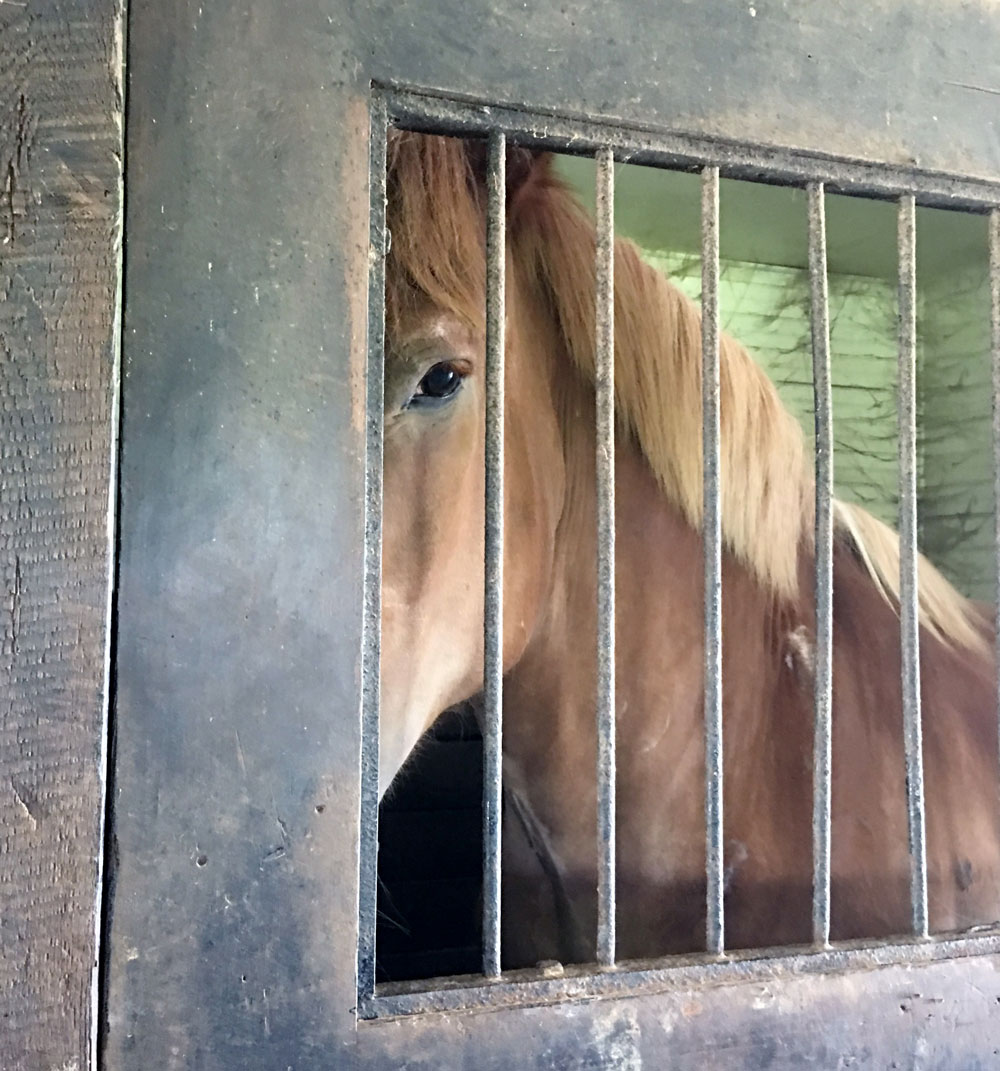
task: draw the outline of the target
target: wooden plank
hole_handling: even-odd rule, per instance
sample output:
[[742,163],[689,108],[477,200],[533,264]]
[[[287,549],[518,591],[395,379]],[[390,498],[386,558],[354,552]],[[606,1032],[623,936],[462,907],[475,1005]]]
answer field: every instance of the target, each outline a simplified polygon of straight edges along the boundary
[[122,100],[121,9],[111,0],[35,0],[0,5],[0,830],[0,1068],[89,1068],[95,1066],[96,942],[101,857],[111,556],[110,510],[116,417],[117,310],[120,275]]
[[101,1066],[108,1071],[156,1067],[271,1071],[348,1068],[356,1001],[360,731],[358,678],[361,635],[368,234],[368,86],[348,49],[352,16],[340,2],[325,8],[266,0],[244,5],[133,0],[129,7],[128,199],[115,672],[114,867],[106,942],[108,1027]]

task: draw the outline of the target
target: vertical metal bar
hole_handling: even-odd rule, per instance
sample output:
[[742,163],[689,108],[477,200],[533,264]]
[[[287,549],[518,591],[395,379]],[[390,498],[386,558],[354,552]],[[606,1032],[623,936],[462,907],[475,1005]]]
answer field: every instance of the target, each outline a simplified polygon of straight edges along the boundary
[[490,135],[487,174],[487,239],[485,495],[484,735],[483,973],[489,977],[500,975],[502,747],[504,468],[505,238],[506,141],[504,133],[495,132]]
[[813,941],[817,946],[828,947],[830,932],[831,768],[832,744],[831,719],[832,697],[832,593],[833,589],[832,532],[833,455],[827,263],[825,221],[825,195],[823,183],[813,182],[807,187],[815,437],[815,591],[816,625],[814,700],[813,797]]
[[724,921],[722,676],[720,454],[720,402],[718,285],[719,279],[719,169],[709,165],[702,170],[702,350],[703,464],[704,642],[705,796],[707,909],[706,930],[707,950],[720,955],[724,949]]
[[[995,569],[996,594],[995,599],[995,654],[997,665],[1000,666],[1000,208],[993,208],[988,219],[989,275],[991,302],[991,343],[994,483]],[[1000,692],[997,701],[998,731],[1000,735]]]
[[923,779],[917,574],[916,411],[915,400],[916,352],[916,236],[914,196],[907,194],[900,198],[898,216],[898,257],[899,269],[898,302],[899,338],[898,369],[901,667],[911,879],[911,904],[913,931],[916,936],[927,937],[928,927],[924,793]]
[[386,141],[388,120],[385,100],[374,96],[370,124],[370,223],[366,405],[366,430],[362,682],[362,733],[361,756],[358,990],[361,1005],[374,996],[376,953],[379,751],[383,436],[384,385],[384,322],[386,226]]
[[597,960],[600,965],[613,966],[616,956],[616,853],[615,830],[616,815],[615,662],[615,484],[614,345],[614,158],[610,148],[597,151],[596,219],[597,225],[596,266],[596,465],[597,487],[597,675],[598,905]]

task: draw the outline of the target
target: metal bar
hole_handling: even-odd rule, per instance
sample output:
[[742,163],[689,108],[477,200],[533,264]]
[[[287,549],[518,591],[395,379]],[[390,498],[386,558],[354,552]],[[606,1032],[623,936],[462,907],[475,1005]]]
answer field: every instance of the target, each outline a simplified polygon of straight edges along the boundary
[[[988,222],[989,278],[991,301],[991,347],[992,381],[993,447],[994,480],[995,572],[996,591],[995,602],[995,654],[997,665],[1000,666],[1000,208],[995,208],[990,214]],[[998,692],[997,708],[998,724],[998,733],[1000,733],[1000,692]]]
[[598,902],[597,963],[606,966],[614,965],[616,956],[616,852],[615,829],[616,816],[615,629],[615,483],[614,346],[614,158],[610,149],[600,149],[597,154],[596,201],[597,242],[596,249],[596,426],[597,526],[597,680]]
[[901,668],[911,880],[911,904],[913,932],[917,937],[926,937],[928,932],[927,890],[920,681],[917,555],[916,417],[915,394],[916,364],[916,251],[915,201],[912,194],[905,194],[899,199],[898,220],[898,249],[899,271],[898,299],[899,341],[898,366],[900,585]]
[[484,720],[483,855],[483,973],[490,978],[500,975],[502,746],[504,470],[505,242],[506,135],[494,132],[489,137],[487,177],[488,200],[487,219],[485,514]]
[[637,968],[595,972],[584,965],[570,965],[557,973],[546,967],[506,973],[502,979],[484,982],[469,976],[384,984],[379,986],[379,996],[363,1011],[368,1018],[491,1008],[533,1007],[599,998],[639,996],[654,993],[689,995],[717,985],[762,985],[769,988],[809,975],[856,974],[860,977],[883,968],[900,965],[908,968],[948,960],[967,960],[1000,955],[1000,934],[996,930],[922,939],[906,938],[891,940],[840,942],[826,949],[811,947],[734,950],[722,958],[708,955],[672,956]]
[[912,166],[884,164],[795,149],[742,143],[714,137],[681,134],[651,126],[568,117],[538,109],[532,111],[489,103],[463,102],[388,87],[385,92],[395,124],[414,130],[469,136],[499,129],[523,145],[578,155],[593,155],[600,147],[612,148],[617,161],[695,171],[707,164],[718,167],[724,177],[802,186],[811,181],[823,181],[827,191],[893,200],[912,190],[921,205],[985,212],[1000,202],[1000,181],[922,170]]
[[722,676],[720,454],[720,398],[718,289],[719,277],[719,168],[709,165],[702,170],[701,224],[702,228],[702,337],[704,632],[705,803],[706,835],[706,935],[707,951],[721,955],[724,950],[724,918]]
[[360,796],[358,994],[362,1005],[374,995],[376,955],[379,751],[383,438],[384,398],[384,316],[386,233],[386,140],[388,120],[384,99],[373,97],[370,124],[370,226],[366,395],[366,434],[363,611],[361,785]]
[[825,191],[822,183],[810,183],[807,190],[815,437],[815,588],[816,626],[814,700],[813,796],[813,941],[817,946],[828,947],[830,931],[831,768],[832,746],[831,716],[832,702],[832,595],[833,585],[832,540],[833,449],[825,208]]

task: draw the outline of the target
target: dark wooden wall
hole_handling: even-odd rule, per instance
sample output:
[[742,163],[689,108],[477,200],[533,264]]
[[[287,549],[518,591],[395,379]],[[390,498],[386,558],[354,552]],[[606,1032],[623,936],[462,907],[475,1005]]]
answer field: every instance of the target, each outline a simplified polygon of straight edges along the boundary
[[8,0],[0,5],[0,1017],[0,1066],[6,1071],[90,1067],[94,1048],[96,917],[99,906],[109,630],[110,514],[117,399],[117,313],[120,276],[122,157],[121,12],[113,0]]

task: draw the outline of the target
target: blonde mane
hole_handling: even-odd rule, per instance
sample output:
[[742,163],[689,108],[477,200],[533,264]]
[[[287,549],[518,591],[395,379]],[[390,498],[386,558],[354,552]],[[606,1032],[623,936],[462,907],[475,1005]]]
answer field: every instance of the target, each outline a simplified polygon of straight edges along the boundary
[[[697,530],[702,522],[701,326],[699,308],[661,273],[643,261],[633,242],[615,240],[615,364],[616,412],[620,426],[634,437],[665,494]],[[799,595],[799,554],[813,539],[813,480],[806,463],[803,432],[762,369],[735,339],[721,336],[721,522],[725,545],[778,599],[792,601]],[[388,221],[392,237],[386,304],[389,331],[416,296],[424,296],[477,328],[482,326],[484,302],[484,196],[476,162],[460,140],[394,132],[389,143]],[[549,162],[514,149],[516,186],[508,189],[508,242],[514,258],[546,291],[573,364],[592,382],[594,377],[595,228],[566,186],[553,176]],[[888,602],[898,606],[899,547],[897,534],[858,507],[835,504],[837,536],[850,546]],[[976,609],[925,560],[921,558],[921,619],[932,633],[959,646],[983,648],[982,621]]]
[[[702,423],[701,324],[699,308],[664,276],[642,260],[634,243],[619,238],[615,244],[615,366],[616,410],[620,424],[633,434],[664,492],[697,530],[702,522]],[[805,465],[803,433],[797,421],[783,406],[772,384],[738,341],[723,335],[720,356],[721,470],[721,518],[723,537],[730,551],[779,596],[789,598],[797,592],[799,543],[811,533],[812,484]],[[551,294],[568,352],[581,371],[593,381],[595,228],[566,190],[551,182],[544,210],[533,210],[533,226],[523,227],[521,243]]]

